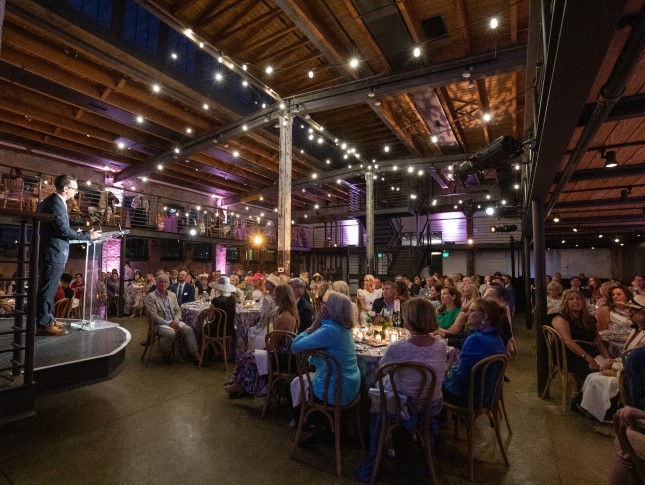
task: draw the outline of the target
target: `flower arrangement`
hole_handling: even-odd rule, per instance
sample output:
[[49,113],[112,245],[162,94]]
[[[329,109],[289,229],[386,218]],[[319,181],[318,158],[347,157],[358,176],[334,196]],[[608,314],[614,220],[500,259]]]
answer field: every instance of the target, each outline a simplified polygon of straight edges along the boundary
[[386,336],[386,331],[390,332],[389,331],[393,326],[393,322],[392,317],[390,314],[383,311],[380,313],[376,313],[372,311],[368,311],[365,316],[364,323],[365,324],[373,327],[374,334],[380,334],[384,339]]

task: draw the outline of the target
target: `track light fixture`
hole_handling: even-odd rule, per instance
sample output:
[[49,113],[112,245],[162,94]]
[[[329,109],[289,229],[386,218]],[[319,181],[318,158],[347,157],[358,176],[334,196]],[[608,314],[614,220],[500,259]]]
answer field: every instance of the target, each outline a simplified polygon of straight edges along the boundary
[[601,157],[605,160],[604,167],[605,168],[612,168],[617,166],[618,164],[616,158],[616,152],[614,151],[609,151],[605,152],[604,149],[601,153]]

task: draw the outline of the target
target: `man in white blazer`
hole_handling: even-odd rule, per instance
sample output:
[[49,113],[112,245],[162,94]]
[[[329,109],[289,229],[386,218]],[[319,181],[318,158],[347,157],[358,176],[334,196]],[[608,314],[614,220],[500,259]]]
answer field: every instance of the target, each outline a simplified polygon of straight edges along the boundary
[[169,285],[169,276],[164,273],[157,276],[155,291],[148,293],[144,301],[148,312],[152,317],[157,328],[157,332],[160,337],[160,341],[159,345],[162,351],[165,363],[172,363],[172,347],[177,334],[181,333],[185,343],[194,360],[194,364],[198,366],[200,355],[192,327],[181,321],[181,310],[177,301],[177,297],[173,292],[168,291]]

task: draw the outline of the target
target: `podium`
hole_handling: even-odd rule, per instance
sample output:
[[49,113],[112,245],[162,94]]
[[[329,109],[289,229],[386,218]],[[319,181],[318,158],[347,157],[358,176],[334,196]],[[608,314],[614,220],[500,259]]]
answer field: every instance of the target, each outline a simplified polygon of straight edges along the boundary
[[90,241],[80,240],[69,240],[70,244],[80,244],[85,246],[85,259],[84,274],[85,284],[83,293],[82,310],[79,317],[82,321],[82,327],[88,326],[94,326],[107,318],[108,298],[107,289],[102,270],[102,262],[103,246],[104,242],[110,239],[119,238],[127,234],[128,230],[117,231],[103,232],[100,238],[95,238]]

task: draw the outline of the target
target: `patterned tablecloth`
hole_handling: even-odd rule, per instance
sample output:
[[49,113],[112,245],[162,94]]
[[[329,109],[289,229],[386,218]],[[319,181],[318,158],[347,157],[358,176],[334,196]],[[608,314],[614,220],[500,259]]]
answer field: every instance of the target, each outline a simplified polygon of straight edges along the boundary
[[[238,309],[236,309],[235,324],[235,335],[229,347],[229,351],[234,353],[233,357],[237,360],[246,350],[246,339],[248,328],[251,326],[256,325],[260,317],[260,312],[257,310]],[[181,304],[182,316],[182,320],[193,328],[198,345],[201,347],[202,332],[202,328],[197,324],[200,312],[210,307],[210,302],[202,302],[196,301],[187,303]]]
[[625,344],[627,341],[628,334],[621,334],[615,335],[608,330],[600,331],[600,337],[605,344],[610,356],[614,358],[619,357],[622,355]]

